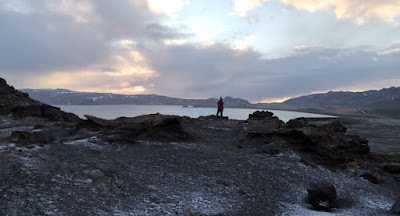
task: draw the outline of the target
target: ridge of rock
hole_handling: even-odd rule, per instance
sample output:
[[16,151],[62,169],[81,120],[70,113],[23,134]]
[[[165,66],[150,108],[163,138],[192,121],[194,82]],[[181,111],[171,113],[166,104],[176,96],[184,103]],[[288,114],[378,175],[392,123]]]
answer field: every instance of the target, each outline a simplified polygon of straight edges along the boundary
[[7,83],[4,79],[0,78],[0,115],[11,115],[18,118],[23,118],[31,116],[38,117],[46,119],[53,121],[70,122],[75,122],[80,121],[79,117],[74,114],[61,111],[60,108],[54,107],[40,102],[35,100],[31,99],[27,93],[23,93],[17,90],[13,87],[7,84]]

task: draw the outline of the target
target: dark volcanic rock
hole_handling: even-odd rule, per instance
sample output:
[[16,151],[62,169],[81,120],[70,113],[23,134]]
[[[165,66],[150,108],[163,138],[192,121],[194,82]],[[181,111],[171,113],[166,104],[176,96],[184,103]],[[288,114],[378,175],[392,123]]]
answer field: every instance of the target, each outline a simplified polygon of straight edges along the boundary
[[387,171],[388,172],[395,174],[400,174],[400,164],[390,163],[392,164],[385,164],[383,167],[383,169]]
[[313,185],[307,189],[308,194],[307,201],[317,210],[323,211],[327,211],[331,209],[331,208],[335,208],[337,207],[335,203],[335,201],[337,197],[337,193],[335,188],[332,184],[323,182],[319,183],[317,183]]
[[344,133],[347,131],[347,128],[337,121],[332,122],[327,124],[322,125],[321,128],[331,132]]
[[369,173],[366,173],[360,176],[361,177],[366,180],[374,184],[377,184],[378,182],[378,181],[377,177]]
[[181,123],[181,117],[177,116],[168,116],[157,114],[152,114],[130,118],[120,118],[112,120],[108,120],[95,117],[88,115],[84,115],[87,119],[84,123],[80,125],[81,128],[85,128],[92,130],[103,131],[103,139],[111,143],[133,143],[139,140],[160,141],[184,141],[193,140],[192,136],[183,130]]
[[292,120],[290,120],[286,123],[287,127],[292,128],[300,128],[305,126],[309,124],[308,123],[307,119],[306,119],[302,117],[303,118],[290,119]]
[[166,116],[158,115],[158,118],[157,118],[152,122],[150,124],[147,128],[146,132],[141,135],[140,138],[143,138],[148,140],[159,141],[184,141],[191,140],[192,138],[187,132],[183,131],[183,129],[181,125],[181,117],[175,116]]
[[391,209],[391,212],[395,214],[400,215],[400,196],[393,205]]
[[35,132],[33,133],[25,131],[13,131],[10,137],[10,141],[13,142],[23,145],[36,144],[49,144],[51,143],[56,139],[48,133],[44,132]]
[[87,119],[87,123],[96,125],[102,127],[115,128],[113,127],[119,126],[117,125],[124,123],[117,120],[125,120],[125,118],[123,119],[109,120],[104,119],[89,115],[84,115]]
[[227,116],[222,116],[210,115],[208,116],[202,116],[198,117],[201,119],[212,120],[229,120],[229,117]]
[[370,151],[367,140],[358,136],[345,134],[340,132],[335,132],[322,127],[319,127],[310,125],[305,127],[296,129],[290,129],[275,131],[269,134],[269,138],[274,140],[279,139],[291,144],[292,148],[300,152],[301,156],[306,158],[305,160],[314,162],[318,164],[322,164],[331,167],[342,167],[358,158],[367,157]]
[[273,113],[268,111],[257,111],[252,114],[249,114],[249,118],[247,119],[252,120],[259,120],[267,118],[268,119],[273,118]]
[[6,81],[0,77],[0,115],[11,115],[18,118],[23,118],[31,116],[39,117],[54,121],[76,122],[80,121],[79,117],[71,113],[66,113],[60,110],[59,108],[47,105],[35,100],[31,99],[28,94],[16,90],[11,86],[7,85]]
[[60,108],[51,106],[44,104],[43,104],[40,106],[41,110],[41,117],[51,120],[56,121],[76,122],[80,121],[80,118],[74,114],[61,111]]
[[266,111],[257,111],[252,114],[249,115],[249,119],[245,122],[249,124],[246,128],[247,130],[247,137],[251,139],[260,138],[266,138],[270,137],[271,133],[278,131],[285,127],[285,123],[277,117],[273,116],[273,113]]

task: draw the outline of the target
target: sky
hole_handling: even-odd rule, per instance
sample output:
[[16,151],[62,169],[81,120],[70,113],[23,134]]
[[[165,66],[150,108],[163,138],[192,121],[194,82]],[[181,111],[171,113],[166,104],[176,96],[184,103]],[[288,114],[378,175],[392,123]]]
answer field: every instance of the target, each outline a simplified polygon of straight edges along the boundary
[[130,94],[156,94],[184,98],[203,98],[231,96],[246,99],[252,102],[278,102],[297,96],[330,91],[358,91],[400,86],[400,0],[196,0],[0,0],[0,76],[16,88],[63,88],[79,91]]

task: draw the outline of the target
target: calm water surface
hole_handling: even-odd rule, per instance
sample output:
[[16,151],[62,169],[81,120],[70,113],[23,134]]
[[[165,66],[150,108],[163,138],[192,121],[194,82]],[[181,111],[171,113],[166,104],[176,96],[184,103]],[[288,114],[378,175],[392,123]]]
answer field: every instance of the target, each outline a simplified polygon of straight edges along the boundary
[[[132,117],[141,115],[158,113],[162,114],[171,115],[188,116],[194,118],[201,116],[215,115],[217,110],[216,108],[209,108],[189,107],[187,108],[179,106],[161,105],[62,105],[58,105],[62,110],[67,112],[71,112],[83,118],[85,114],[87,114],[106,119],[114,119],[123,116],[128,117]],[[272,112],[280,119],[286,122],[291,119],[302,117],[313,118],[335,117],[332,116],[308,113],[290,111],[274,110],[267,110]],[[224,116],[227,116],[232,119],[244,120],[248,118],[248,115],[258,110],[264,110],[262,109],[252,109],[230,108],[224,108]]]

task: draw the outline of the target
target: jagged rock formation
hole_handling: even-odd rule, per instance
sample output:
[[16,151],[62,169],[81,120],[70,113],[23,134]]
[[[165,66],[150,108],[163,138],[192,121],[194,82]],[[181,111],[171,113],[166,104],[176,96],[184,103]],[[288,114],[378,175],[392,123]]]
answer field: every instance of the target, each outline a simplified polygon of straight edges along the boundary
[[106,120],[88,115],[84,116],[88,119],[79,127],[86,127],[93,128],[93,125],[101,131],[101,138],[110,143],[127,143],[131,144],[139,140],[145,139],[151,141],[188,141],[192,140],[191,135],[184,131],[183,131],[181,123],[181,117],[175,116],[166,116],[158,114],[142,116],[132,118],[120,118],[113,120]]
[[27,93],[23,93],[14,89],[13,87],[8,85],[4,79],[0,78],[0,115],[11,115],[15,117],[22,118],[30,116],[41,117],[50,120],[55,121],[59,121],[74,122],[79,121],[79,117],[71,113],[67,113],[60,110],[59,108],[47,105],[35,100],[31,99]]

